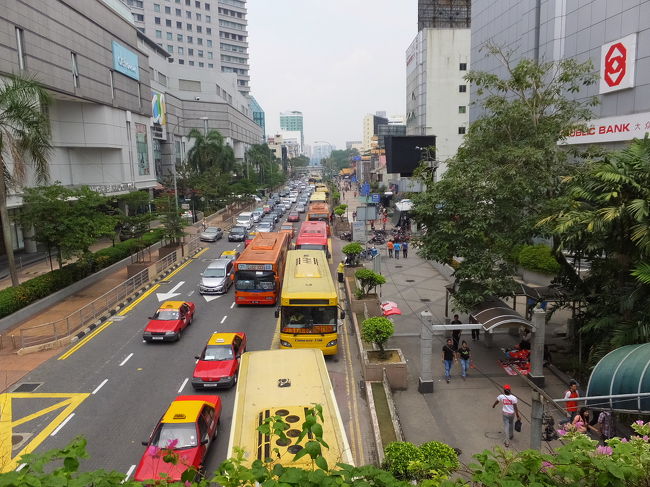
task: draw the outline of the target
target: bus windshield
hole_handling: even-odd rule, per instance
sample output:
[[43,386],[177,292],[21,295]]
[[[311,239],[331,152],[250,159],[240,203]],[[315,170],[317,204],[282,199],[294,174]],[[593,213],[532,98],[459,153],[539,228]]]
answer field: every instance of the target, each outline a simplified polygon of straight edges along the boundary
[[309,221],[327,221],[330,217],[326,214],[316,213],[310,213],[309,216]]
[[301,244],[296,246],[297,249],[304,250],[320,250],[327,251],[327,247],[326,245],[314,244]]
[[257,290],[262,291],[270,291],[275,289],[275,273],[272,271],[255,271],[239,270],[236,274],[235,286],[236,290],[245,291]]
[[281,314],[281,331],[284,333],[301,333],[312,334],[335,333],[337,328],[337,306],[283,306]]

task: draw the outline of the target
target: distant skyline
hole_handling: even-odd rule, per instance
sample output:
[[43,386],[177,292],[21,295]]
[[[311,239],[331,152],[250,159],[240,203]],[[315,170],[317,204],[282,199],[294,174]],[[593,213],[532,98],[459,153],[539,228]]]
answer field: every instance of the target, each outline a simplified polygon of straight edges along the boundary
[[279,112],[295,110],[303,112],[305,143],[310,145],[317,141],[326,141],[344,150],[346,141],[361,140],[363,115],[377,111],[386,111],[387,115],[405,115],[405,52],[417,32],[417,0],[354,0],[302,1],[278,0],[274,1],[248,0],[248,21],[251,86],[251,92],[265,111],[267,136],[280,130]]

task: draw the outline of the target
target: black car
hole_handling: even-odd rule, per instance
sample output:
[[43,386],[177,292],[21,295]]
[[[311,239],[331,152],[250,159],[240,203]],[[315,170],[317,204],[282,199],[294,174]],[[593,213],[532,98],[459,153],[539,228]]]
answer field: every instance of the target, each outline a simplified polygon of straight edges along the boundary
[[230,229],[228,236],[228,242],[240,242],[244,241],[247,231],[246,227],[240,226],[235,226]]

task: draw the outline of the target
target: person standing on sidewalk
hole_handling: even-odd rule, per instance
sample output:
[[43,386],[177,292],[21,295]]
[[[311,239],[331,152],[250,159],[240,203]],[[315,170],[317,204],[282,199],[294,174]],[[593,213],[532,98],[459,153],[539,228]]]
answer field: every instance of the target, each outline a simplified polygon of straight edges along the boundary
[[453,363],[455,359],[457,360],[455,351],[453,348],[452,339],[448,338],[445,345],[442,348],[442,361],[444,365],[446,382],[450,384],[451,374],[451,370]]
[[[560,425],[572,422],[575,416],[578,412],[578,402],[574,400],[565,402],[566,420],[560,421]],[[579,397],[578,386],[577,382],[575,380],[571,380],[569,384],[569,388],[564,395],[564,399],[573,399]]]
[[338,277],[338,281],[339,283],[343,283],[344,281],[344,271],[345,265],[344,261],[342,261],[338,264],[337,271]]
[[462,345],[458,350],[458,355],[461,367],[461,376],[464,381],[468,375],[468,371],[470,367],[470,361],[471,357],[470,350],[466,341],[462,341]]
[[391,258],[393,257],[394,244],[392,240],[389,240],[387,244],[388,253],[388,257]]
[[402,245],[403,258],[406,259],[408,255],[408,242],[404,241],[401,245]]
[[394,245],[394,255],[395,259],[399,260],[401,248],[401,243],[399,242],[395,242]]
[[[462,331],[461,329],[453,329],[452,332],[452,336],[453,346],[454,350],[458,350],[460,341],[460,338]],[[454,325],[457,324],[462,324],[462,323],[459,319],[459,315],[455,314],[453,319],[450,324]]]
[[502,405],[502,409],[504,432],[504,444],[507,448],[510,444],[510,440],[514,437],[514,420],[515,416],[520,421],[520,417],[517,405],[518,401],[517,397],[512,394],[510,385],[503,385],[503,393],[498,396],[492,407],[495,408],[500,401]]

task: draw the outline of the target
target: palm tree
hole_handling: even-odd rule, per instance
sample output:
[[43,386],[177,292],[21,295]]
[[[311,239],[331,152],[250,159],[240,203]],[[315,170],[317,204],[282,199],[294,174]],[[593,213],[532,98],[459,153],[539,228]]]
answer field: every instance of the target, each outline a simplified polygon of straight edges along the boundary
[[0,179],[0,215],[4,245],[7,256],[12,285],[17,286],[19,282],[14,259],[10,225],[7,207],[7,189],[18,188],[24,183],[27,165],[31,163],[37,184],[46,183],[49,177],[48,157],[51,151],[49,121],[43,110],[49,102],[49,96],[43,88],[32,79],[10,76],[0,87],[0,169],[4,175]]
[[222,173],[230,173],[234,167],[235,160],[234,153],[231,147],[225,144],[223,136],[216,130],[211,130],[205,135],[200,131],[196,129],[192,129],[188,135],[189,138],[194,139],[194,144],[187,154],[187,163],[192,170],[200,174],[214,166],[218,167]]

